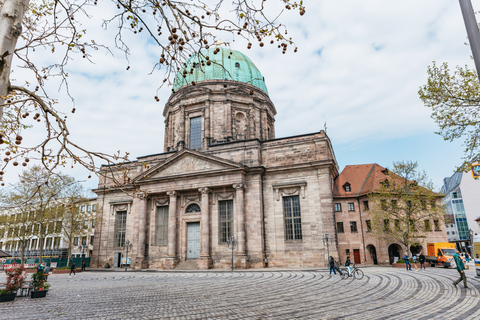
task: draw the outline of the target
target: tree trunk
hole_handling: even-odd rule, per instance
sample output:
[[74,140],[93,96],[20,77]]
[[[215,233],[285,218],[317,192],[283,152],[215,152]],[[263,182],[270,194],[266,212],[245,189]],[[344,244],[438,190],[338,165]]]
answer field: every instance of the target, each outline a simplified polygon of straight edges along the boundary
[[24,257],[25,249],[26,242],[24,241],[22,241],[21,250],[21,262],[22,266],[24,263],[24,259],[25,261]]
[[39,235],[39,261],[41,264],[42,260],[43,252],[44,240],[44,236],[40,235]]
[[0,4],[4,4],[0,9],[0,122],[3,122],[3,106],[5,99],[1,97],[6,97],[9,92],[11,67],[13,55],[17,44],[17,41],[22,32],[22,21],[27,7],[30,1],[28,0],[0,0]]

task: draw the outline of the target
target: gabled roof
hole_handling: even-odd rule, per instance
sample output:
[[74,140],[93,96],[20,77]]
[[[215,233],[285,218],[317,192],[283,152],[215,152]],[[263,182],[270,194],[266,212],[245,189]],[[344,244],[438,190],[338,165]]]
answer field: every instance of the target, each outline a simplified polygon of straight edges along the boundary
[[[379,189],[381,183],[388,179],[389,179],[389,172],[383,167],[374,163],[375,164],[352,165],[346,166],[335,181],[334,192],[334,197],[355,197],[367,194]],[[347,183],[350,183],[351,192],[346,192],[343,186]]]

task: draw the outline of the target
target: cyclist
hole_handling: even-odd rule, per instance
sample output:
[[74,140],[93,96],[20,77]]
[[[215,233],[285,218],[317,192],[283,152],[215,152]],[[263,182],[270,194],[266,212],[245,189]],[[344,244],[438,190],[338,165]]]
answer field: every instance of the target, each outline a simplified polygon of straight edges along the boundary
[[345,263],[345,267],[347,268],[348,275],[350,276],[352,268],[350,259],[349,258],[348,256],[347,259]]

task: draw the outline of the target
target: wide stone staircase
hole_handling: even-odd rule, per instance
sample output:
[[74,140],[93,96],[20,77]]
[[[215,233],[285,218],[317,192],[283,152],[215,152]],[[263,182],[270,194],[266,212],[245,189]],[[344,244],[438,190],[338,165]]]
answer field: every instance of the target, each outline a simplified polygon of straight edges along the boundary
[[197,260],[185,260],[187,261],[183,261],[175,267],[175,270],[197,270]]

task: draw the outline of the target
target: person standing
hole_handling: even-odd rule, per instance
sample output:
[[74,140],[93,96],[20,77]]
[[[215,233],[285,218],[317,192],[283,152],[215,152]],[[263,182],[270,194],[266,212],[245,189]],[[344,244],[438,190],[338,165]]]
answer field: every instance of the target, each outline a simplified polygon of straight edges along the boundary
[[86,267],[86,262],[84,259],[82,262],[82,269],[81,267],[82,271],[85,271]]
[[345,263],[345,266],[347,269],[348,276],[350,276],[352,268],[350,259],[348,256]]
[[76,278],[75,269],[75,264],[72,260],[72,265],[71,265],[69,277],[71,277],[72,271],[73,273]]
[[462,260],[459,255],[460,252],[457,249],[456,252],[453,256],[454,260],[456,264],[456,268],[460,275],[460,278],[452,283],[456,286],[463,279],[464,288],[469,289],[469,288],[467,285],[467,281],[465,273],[465,267]]
[[421,252],[419,258],[420,266],[420,270],[421,270],[423,266],[424,271],[425,269],[425,255],[424,257],[423,252]]
[[333,257],[331,255],[329,260],[330,276],[333,270],[334,274],[335,275],[336,275],[335,266],[335,262]]
[[411,272],[411,263],[410,263],[408,254],[407,251],[404,255],[404,260],[406,264],[406,270],[408,271],[410,270]]

